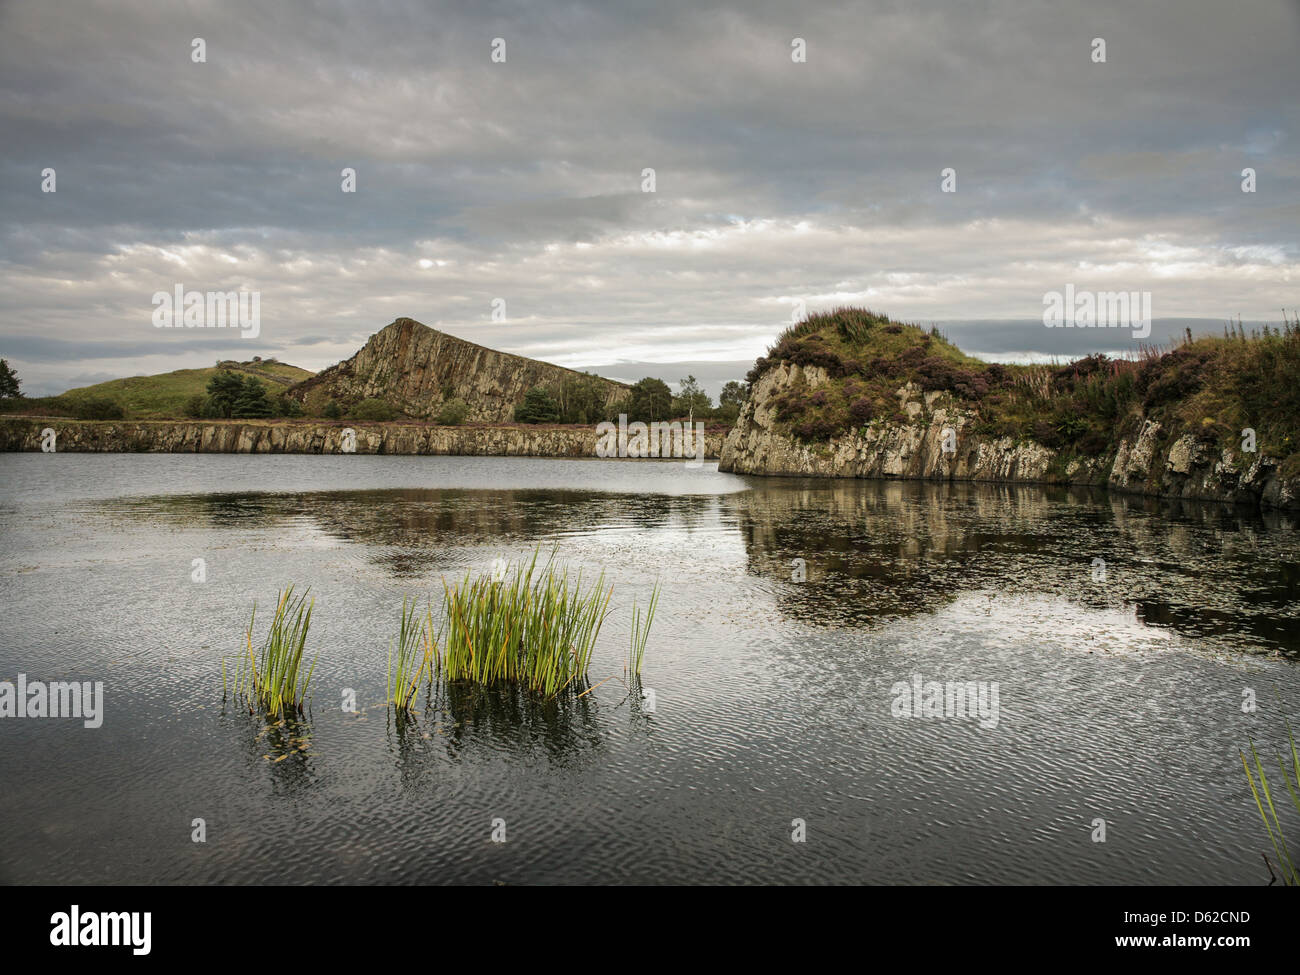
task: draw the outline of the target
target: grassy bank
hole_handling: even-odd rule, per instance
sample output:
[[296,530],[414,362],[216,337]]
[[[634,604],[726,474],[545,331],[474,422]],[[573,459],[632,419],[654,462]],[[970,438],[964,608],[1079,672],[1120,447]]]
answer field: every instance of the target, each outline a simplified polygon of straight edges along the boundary
[[[0,400],[0,413],[19,415],[64,416],[80,419],[185,419],[187,405],[192,399],[206,397],[209,382],[220,372],[227,371],[257,378],[262,381],[270,392],[277,393],[312,375],[310,371],[271,359],[259,359],[246,362],[223,361],[211,367],[179,370],[163,374],[116,379],[84,387],[74,388],[56,396],[15,398]],[[117,407],[105,416],[107,406]]]

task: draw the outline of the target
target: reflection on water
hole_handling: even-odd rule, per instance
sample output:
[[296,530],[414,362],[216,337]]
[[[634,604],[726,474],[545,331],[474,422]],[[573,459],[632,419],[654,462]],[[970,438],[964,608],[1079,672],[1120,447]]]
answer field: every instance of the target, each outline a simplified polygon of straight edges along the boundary
[[[0,632],[0,674],[105,680],[105,725],[97,733],[55,721],[0,722],[0,880],[164,882],[798,882],[1257,883],[1262,836],[1236,752],[1248,737],[1276,746],[1284,713],[1296,716],[1300,550],[1293,516],[1060,489],[740,478],[673,464],[454,458],[169,457],[9,455],[0,460],[0,579],[8,612]],[[433,683],[410,715],[385,705],[386,661],[405,594],[439,609],[442,579],[540,548],[579,568],[604,570],[616,593],[587,687],[546,702],[518,691]],[[250,606],[292,579],[317,597],[310,646],[318,659],[308,713],[275,724],[221,699],[220,658],[237,650]],[[907,720],[891,714],[892,686],[922,680],[998,682],[1001,712],[996,729],[958,720]],[[642,685],[623,674],[630,609],[658,581],[664,589]],[[1106,845],[1091,843],[1090,822],[1099,815],[1111,823]],[[812,843],[790,843],[792,818],[806,819]],[[210,842],[193,845],[188,823],[205,818]],[[1257,714],[1240,710],[1246,687],[1267,703]],[[490,826],[506,821],[510,842],[492,843]],[[193,560],[204,559],[207,582],[192,582]]]
[[309,530],[339,541],[368,546],[368,560],[398,579],[418,579],[461,565],[447,558],[448,549],[471,544],[522,547],[595,533],[699,530],[732,525],[745,545],[747,571],[769,582],[782,614],[808,624],[838,627],[868,625],[934,610],[961,594],[974,591],[1052,594],[1099,610],[1130,606],[1139,620],[1194,636],[1216,637],[1245,651],[1300,656],[1294,596],[1300,586],[1300,557],[1293,514],[1114,496],[1095,490],[892,482],[750,481],[752,489],[719,497],[649,496],[572,491],[391,489],[366,491],[149,497],[89,502],[83,507],[137,520],[238,530],[242,526]]
[[[1052,594],[1097,609],[1132,606],[1139,620],[1194,636],[1215,636],[1246,651],[1300,655],[1295,596],[1300,586],[1300,559],[1294,515],[1273,512],[1261,515],[1248,509],[1108,496],[1101,492],[1029,487],[825,482],[796,487],[781,486],[728,496],[724,505],[745,538],[749,571],[782,584],[775,589],[782,612],[811,624],[837,626],[874,623],[934,610],[965,592]],[[793,583],[796,568],[806,576],[807,584]]]

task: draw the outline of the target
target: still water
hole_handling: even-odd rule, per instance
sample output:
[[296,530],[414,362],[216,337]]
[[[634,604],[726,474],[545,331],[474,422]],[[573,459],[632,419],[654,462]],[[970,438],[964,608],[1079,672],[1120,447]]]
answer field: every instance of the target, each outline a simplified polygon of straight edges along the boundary
[[[747,478],[666,462],[444,457],[0,454],[0,679],[103,681],[103,726],[70,719],[0,718],[0,883],[91,883],[1267,883],[1264,835],[1237,754],[1250,738],[1271,751],[1284,739],[1283,716],[1300,717],[1300,538],[1293,516],[1039,488]],[[614,583],[613,603],[590,674],[593,693],[548,703],[506,692],[445,688],[404,721],[385,706],[386,658],[406,593],[438,606],[442,581],[539,548]],[[254,599],[264,612],[289,580],[316,598],[309,648],[318,658],[306,718],[277,727],[222,699],[221,657],[237,652]],[[997,718],[903,716],[897,684],[919,680],[997,685]],[[633,598],[643,603],[657,579],[664,590],[640,683],[655,694],[653,714],[623,670]],[[342,711],[343,690],[356,691],[358,714]],[[205,560],[206,582],[192,582],[194,559]]]

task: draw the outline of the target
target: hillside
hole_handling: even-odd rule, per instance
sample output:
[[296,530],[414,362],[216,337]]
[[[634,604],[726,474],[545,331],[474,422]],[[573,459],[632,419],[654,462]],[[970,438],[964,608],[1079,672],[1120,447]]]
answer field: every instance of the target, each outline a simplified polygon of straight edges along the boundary
[[[1091,356],[1065,365],[1007,366],[968,357],[934,330],[927,331],[857,308],[816,315],[786,331],[750,371],[751,395],[723,449],[721,469],[749,473],[1064,481],[1108,484],[1146,493],[1248,500],[1293,501],[1300,484],[1300,458],[1296,431],[1300,423],[1300,327],[1293,320],[1249,337],[1241,332],[1186,341],[1166,351],[1151,349],[1135,360]],[[942,443],[945,429],[956,434],[956,446]],[[1255,449],[1246,449],[1245,430],[1253,431]]]
[[28,413],[42,412],[54,415],[76,414],[78,405],[94,400],[109,400],[121,406],[127,417],[145,419],[184,417],[186,403],[193,397],[206,395],[208,382],[220,371],[227,370],[254,376],[262,380],[271,394],[283,392],[296,383],[313,375],[310,371],[271,359],[243,361],[222,361],[211,367],[178,370],[157,375],[129,377],[71,389],[55,397],[38,397],[6,401],[5,412]]
[[320,415],[332,399],[345,411],[363,400],[380,398],[406,417],[427,419],[437,416],[443,405],[457,400],[465,403],[465,419],[471,422],[500,423],[513,421],[514,407],[522,402],[529,389],[536,387],[558,387],[577,382],[596,386],[607,405],[627,394],[629,388],[623,384],[509,353],[501,352],[440,332],[408,318],[400,318],[373,335],[355,355],[292,387],[286,395],[299,401],[308,415]]

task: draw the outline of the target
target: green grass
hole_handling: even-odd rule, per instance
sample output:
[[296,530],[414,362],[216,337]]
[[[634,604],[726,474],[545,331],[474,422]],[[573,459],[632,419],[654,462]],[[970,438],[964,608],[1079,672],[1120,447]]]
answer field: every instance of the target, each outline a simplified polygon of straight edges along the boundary
[[[414,599],[404,596],[396,642],[388,646],[387,701],[403,711],[413,708],[421,686],[435,680],[492,687],[512,686],[550,698],[585,685],[591,660],[613,594],[602,573],[586,584],[581,574],[555,564],[553,556],[541,565],[539,548],[528,561],[509,564],[505,570],[476,575],[468,573],[458,582],[443,581],[442,624],[435,630],[432,609],[419,616]],[[302,678],[303,655],[314,605],[290,585],[278,596],[276,612],[260,652],[254,652],[255,604],[245,637],[245,651],[235,657],[234,694],[275,718],[285,711],[301,713],[315,661]],[[656,582],[644,611],[634,604],[627,670],[639,676],[661,591]],[[223,692],[228,688],[226,660],[222,661]]]
[[632,674],[640,676],[646,646],[661,591],[657,582],[652,591],[647,609],[644,613],[634,603],[628,668]]
[[[1274,788],[1270,786],[1262,763],[1252,740],[1249,746],[1251,757],[1249,763],[1244,752],[1240,755],[1257,808],[1278,859],[1284,882],[1287,886],[1300,886],[1300,874],[1291,855],[1274,801]],[[1290,751],[1290,769],[1281,754],[1276,756],[1280,780],[1284,784],[1296,811],[1300,814],[1300,756],[1288,721],[1286,725]]]
[[[128,419],[154,419],[185,418],[185,405],[193,397],[206,395],[208,382],[221,370],[214,366],[206,368],[184,369],[162,374],[115,379],[89,386],[71,389],[57,396],[4,401],[4,411],[76,416],[80,404],[95,400],[109,400],[121,406]],[[268,395],[273,395],[314,374],[308,371],[288,364],[264,360],[259,362],[222,362],[222,368],[260,378],[268,388]]]
[[427,673],[431,678],[438,663],[436,640],[433,629],[431,612],[427,610],[423,620],[416,616],[415,602],[404,597],[396,654],[390,644],[388,678],[388,701],[401,709],[410,709],[417,699],[421,680]]
[[585,680],[595,643],[606,616],[612,588],[605,586],[603,573],[584,591],[581,573],[574,576],[549,561],[539,569],[537,551],[530,562],[509,566],[504,577],[466,575],[459,584],[444,583],[445,639],[441,648],[443,673],[449,681],[465,680],[488,686],[511,682],[548,697]]
[[[293,584],[279,592],[276,610],[259,653],[253,650],[253,633],[256,616],[256,603],[253,608],[245,638],[245,651],[236,657],[237,662],[233,694],[277,718],[286,711],[301,714],[314,666],[314,659],[305,676],[301,673],[304,651],[315,600],[308,601],[309,590],[295,598]],[[226,684],[226,667],[223,659],[223,690]]]

